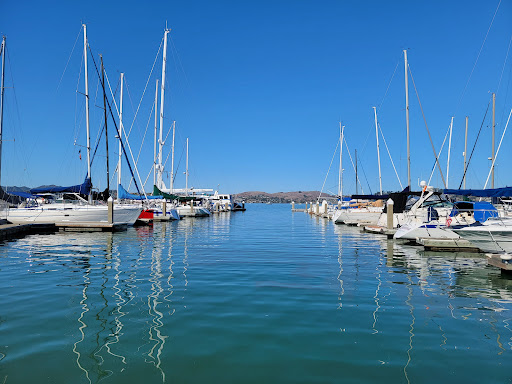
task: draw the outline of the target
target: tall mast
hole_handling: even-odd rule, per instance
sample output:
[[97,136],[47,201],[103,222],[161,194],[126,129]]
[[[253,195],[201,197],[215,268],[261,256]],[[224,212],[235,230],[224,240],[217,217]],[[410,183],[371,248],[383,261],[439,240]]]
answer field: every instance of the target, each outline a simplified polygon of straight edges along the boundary
[[338,195],[340,198],[341,201],[342,199],[342,195],[343,191],[342,184],[342,172],[343,174],[342,163],[343,144],[343,140],[344,126],[342,126],[340,121],[339,126],[340,124],[340,136],[339,140],[340,144],[340,151],[339,172],[339,178],[338,191]]
[[186,143],[186,170],[185,174],[186,178],[186,195],[188,195],[188,184],[189,166],[189,138],[187,138]]
[[468,128],[468,116],[466,116],[465,121],[466,122],[465,127],[465,140],[464,159],[464,165],[463,184],[463,188],[466,189],[466,170],[467,164],[466,160],[467,152],[467,146]]
[[0,177],[1,175],[1,160],[2,146],[3,124],[3,108],[4,102],[3,104],[4,98],[4,73],[5,67],[6,45],[6,38],[7,37],[3,36],[2,45],[1,43],[0,53],[2,57],[2,68],[0,90]]
[[100,57],[101,62],[102,80],[103,97],[104,105],[104,123],[105,127],[106,147],[106,164],[107,186],[107,193],[110,197],[110,188],[109,183],[110,179],[109,174],[109,155],[108,140],[107,117],[107,109],[106,100],[105,83],[104,76],[105,70],[104,72],[103,58],[101,54]]
[[156,83],[156,87],[154,107],[155,120],[154,139],[154,154],[153,175],[153,185],[156,186],[157,167],[157,142],[158,120],[158,91],[159,81],[157,78]]
[[175,121],[173,121],[173,130],[171,154],[171,174],[170,189],[171,193],[173,192],[174,178],[174,165],[175,145]]
[[446,186],[447,189],[448,187],[449,179],[450,159],[451,147],[452,135],[453,121],[454,117],[452,115],[449,131],[449,143],[448,147],[447,164]]
[[376,139],[377,149],[378,160],[379,180],[380,193],[382,196],[383,191],[382,190],[382,185],[381,170],[380,151],[379,144],[379,140],[378,125],[377,118],[376,107],[373,107],[374,111],[375,119]]
[[407,139],[407,154],[408,184],[409,190],[411,187],[411,181],[410,148],[410,143],[409,120],[409,105],[408,82],[408,67],[407,54],[407,50],[403,50],[404,55],[405,75],[405,84],[406,106],[406,117]]
[[357,149],[355,149],[355,168],[356,184],[356,194],[358,194],[358,173],[357,162],[358,164],[357,157]]
[[492,173],[491,186],[494,190],[494,179],[495,149],[495,102],[496,96],[494,92],[492,95],[492,148],[492,154],[491,159],[492,163],[491,167],[492,167],[491,171]]
[[[85,77],[85,90],[86,112],[86,124],[87,144],[86,142],[87,148],[87,162],[88,170],[87,177],[91,180],[91,161],[90,154],[91,150],[90,139],[90,133],[89,110],[89,99],[88,84],[88,80],[87,47],[88,43],[87,38],[86,24],[83,24],[84,36],[84,63],[85,71],[84,69]],[[89,194],[89,202],[93,201],[92,200],[92,196],[93,195]]]
[[119,75],[121,76],[120,83],[120,96],[119,119],[119,148],[118,171],[118,186],[117,190],[118,194],[118,199],[119,197],[119,186],[121,183],[121,175],[122,153],[122,145],[121,140],[122,142],[123,125],[122,121],[123,105],[123,88],[124,72]]
[[166,69],[167,43],[167,35],[170,30],[166,29],[164,33],[163,61],[162,64],[162,73],[160,103],[160,120],[159,143],[158,168],[158,178],[157,182],[160,189],[163,185],[163,179],[162,181],[163,173],[163,167],[162,163],[163,151],[163,129],[164,107],[165,79]]

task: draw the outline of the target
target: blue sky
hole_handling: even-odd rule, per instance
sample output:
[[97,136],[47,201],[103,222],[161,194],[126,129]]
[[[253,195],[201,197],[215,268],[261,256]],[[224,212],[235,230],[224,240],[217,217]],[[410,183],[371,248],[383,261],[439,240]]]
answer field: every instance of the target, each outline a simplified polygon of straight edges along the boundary
[[[508,52],[512,34],[512,3],[508,1],[238,1],[154,1],[24,2],[5,0],[0,15],[0,33],[6,35],[8,43],[1,185],[78,184],[86,174],[84,150],[80,161],[78,145],[85,145],[85,126],[83,84],[81,22],[87,23],[89,42],[97,61],[101,52],[112,87],[117,84],[120,72],[124,72],[128,86],[125,90],[124,125],[130,127],[161,42],[166,23],[172,30],[169,36],[165,121],[166,132],[176,119],[176,164],[180,163],[175,187],[184,187],[184,142],[190,137],[190,186],[219,188],[225,192],[320,190],[337,145],[341,119],[350,151],[357,149],[364,191],[379,189],[373,108],[377,105],[379,121],[403,184],[407,180],[403,49],[408,49],[409,63],[437,152],[447,131],[451,116],[455,116],[449,184],[458,188],[463,170],[465,115],[469,116],[468,153],[472,148],[492,92],[497,92],[496,148],[512,105],[512,52]],[[162,74],[159,56],[129,140],[134,153],[141,152],[138,170],[144,180],[150,171],[153,154],[153,103],[156,79]],[[428,179],[434,159],[413,85],[409,78],[412,179],[413,188],[420,179]],[[489,111],[467,175],[467,187],[482,188],[488,173],[491,144]],[[496,164],[496,186],[512,185],[508,164],[512,161],[512,136],[508,132]],[[102,99],[96,91],[98,82],[90,62],[91,126],[93,146],[102,122]],[[382,141],[381,152],[384,191],[400,189]],[[93,167],[93,184],[102,190],[106,184],[103,140]],[[346,154],[344,158],[344,192],[355,193],[354,171]],[[337,192],[338,161],[336,157],[324,187],[325,191]],[[116,159],[117,146],[110,123],[111,176]],[[447,146],[440,158],[445,175]],[[123,184],[128,185],[127,165],[123,165]],[[443,187],[437,171],[431,183]],[[164,159],[170,149],[170,135],[165,146]],[[151,190],[152,175],[145,189]]]

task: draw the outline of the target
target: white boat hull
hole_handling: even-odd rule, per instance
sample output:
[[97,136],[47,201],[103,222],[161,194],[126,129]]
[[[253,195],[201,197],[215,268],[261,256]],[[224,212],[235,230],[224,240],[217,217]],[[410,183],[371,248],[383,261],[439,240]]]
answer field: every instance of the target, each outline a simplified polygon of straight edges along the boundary
[[[69,224],[72,223],[108,223],[108,206],[104,205],[89,205],[67,204],[46,204],[35,207],[17,208],[10,208],[7,212],[7,220],[15,224],[40,223]],[[114,224],[120,224],[133,225],[142,211],[142,205],[120,205],[114,204]]]
[[333,216],[333,221],[338,224],[345,223],[364,223],[372,225],[376,225],[382,213],[382,208],[371,209],[360,209],[357,208],[353,209],[342,209],[335,212]]
[[469,241],[484,252],[491,253],[512,253],[512,227],[510,226],[495,225],[491,226],[481,225],[483,226],[467,227],[455,230],[460,236]]
[[449,239],[457,239],[461,237],[448,227],[436,224],[422,223],[420,224],[405,224],[399,228],[397,230],[393,237],[396,239],[400,239],[411,240],[415,241],[422,238]]
[[180,217],[203,217],[210,216],[210,212],[207,208],[194,206],[192,208],[189,206],[178,206],[176,209]]
[[[166,216],[169,217],[170,220],[180,220],[180,216],[177,210],[173,208],[174,209],[167,209],[166,212]],[[161,209],[163,208],[160,208],[160,210],[156,209],[153,210],[154,217],[161,217],[163,213]]]

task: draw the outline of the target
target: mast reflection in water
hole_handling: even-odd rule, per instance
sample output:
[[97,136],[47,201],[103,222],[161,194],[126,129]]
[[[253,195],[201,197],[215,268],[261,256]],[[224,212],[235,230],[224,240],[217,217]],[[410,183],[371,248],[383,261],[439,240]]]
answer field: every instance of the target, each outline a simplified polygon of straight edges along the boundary
[[510,320],[512,305],[512,280],[486,264],[485,258],[479,254],[429,253],[370,234],[362,234],[358,228],[342,226],[298,212],[291,213],[288,205],[251,205],[246,212],[217,214],[205,219],[191,219],[136,228],[118,233],[60,233],[42,236],[30,236],[0,245],[0,382],[76,383],[261,382],[279,383],[340,382],[473,382],[477,376],[488,382],[505,382],[511,377],[512,339]]

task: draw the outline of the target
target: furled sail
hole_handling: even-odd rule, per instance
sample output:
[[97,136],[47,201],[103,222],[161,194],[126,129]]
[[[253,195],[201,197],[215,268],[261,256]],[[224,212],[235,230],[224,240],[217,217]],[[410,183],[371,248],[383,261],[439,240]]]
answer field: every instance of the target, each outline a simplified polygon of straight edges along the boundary
[[57,186],[45,187],[30,189],[30,193],[34,195],[46,193],[77,193],[83,195],[89,195],[90,191],[92,187],[92,183],[90,178],[86,178],[83,184],[76,185],[67,187]]
[[[128,193],[120,183],[118,186],[118,199],[140,200],[146,200],[146,197],[142,195],[139,195]],[[153,196],[147,196],[147,199],[161,199],[164,197],[160,195],[155,195]]]
[[444,192],[445,194],[460,195],[464,196],[485,197],[512,197],[512,187],[503,187],[505,188],[485,189],[445,189]]

